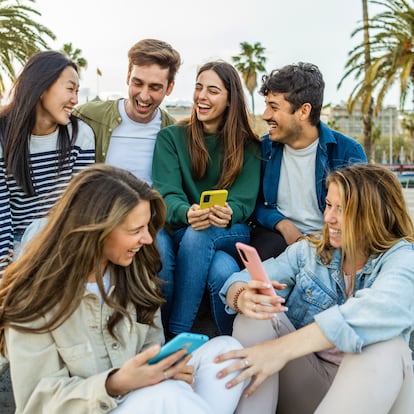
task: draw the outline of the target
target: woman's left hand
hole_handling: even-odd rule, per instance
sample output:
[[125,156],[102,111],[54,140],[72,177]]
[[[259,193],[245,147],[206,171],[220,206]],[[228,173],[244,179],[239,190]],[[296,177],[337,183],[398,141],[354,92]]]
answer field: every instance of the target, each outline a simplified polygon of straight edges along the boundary
[[251,396],[268,377],[280,371],[288,361],[282,357],[282,353],[278,351],[277,340],[272,340],[257,344],[253,346],[239,350],[230,351],[216,357],[215,362],[222,362],[228,360],[240,358],[239,360],[230,365],[218,372],[217,377],[222,378],[236,371],[241,371],[239,375],[226,383],[226,388],[231,388],[242,382],[253,378],[249,386],[245,389],[244,394],[245,397]]
[[209,221],[211,225],[224,228],[227,227],[230,222],[231,221],[233,212],[230,206],[226,202],[225,206],[216,206],[210,207]]

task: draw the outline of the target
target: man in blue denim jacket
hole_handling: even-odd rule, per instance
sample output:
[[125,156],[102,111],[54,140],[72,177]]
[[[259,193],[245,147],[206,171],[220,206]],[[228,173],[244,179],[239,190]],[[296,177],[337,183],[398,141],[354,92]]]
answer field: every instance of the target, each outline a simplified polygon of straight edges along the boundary
[[325,181],[328,172],[355,163],[367,163],[367,158],[361,145],[353,139],[331,129],[320,120],[324,89],[324,80],[317,66],[309,63],[298,63],[281,68],[264,77],[260,93],[266,97],[266,107],[263,117],[269,127],[269,133],[262,138],[262,184],[253,219],[251,244],[257,249],[262,259],[278,256],[284,249],[304,235],[322,228],[326,193]]

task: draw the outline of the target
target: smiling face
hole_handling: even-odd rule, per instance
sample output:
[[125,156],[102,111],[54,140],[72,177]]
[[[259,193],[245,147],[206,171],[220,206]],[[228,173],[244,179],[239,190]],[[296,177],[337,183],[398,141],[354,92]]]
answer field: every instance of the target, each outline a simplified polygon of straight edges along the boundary
[[78,102],[79,78],[75,69],[68,65],[61,73],[59,77],[41,96],[39,101],[36,106],[36,123],[32,134],[39,135],[46,135],[55,131],[58,125],[67,125],[70,120],[70,116],[75,106]]
[[148,227],[151,217],[150,201],[142,200],[130,211],[122,223],[112,230],[104,242],[103,255],[103,267],[105,268],[108,261],[114,264],[126,267],[130,265],[133,259],[142,246],[146,244],[151,244],[153,240]]
[[343,208],[340,194],[338,185],[335,183],[330,183],[328,189],[326,199],[326,207],[324,213],[324,220],[328,228],[329,234],[329,240],[332,247],[337,248],[342,248],[342,233],[341,229],[342,221]]
[[292,112],[291,104],[285,99],[282,93],[275,93],[269,92],[265,100],[266,107],[262,117],[268,125],[269,129],[269,137],[271,141],[279,142],[290,146],[296,148],[296,144],[301,140],[302,130],[302,126],[300,120],[301,112],[299,109],[293,113]]
[[168,84],[169,68],[162,68],[157,64],[143,66],[133,65],[128,75],[127,83],[128,85],[128,99],[125,106],[126,112],[129,118],[136,122],[143,123],[148,123],[154,118],[157,110],[163,99],[171,93],[174,86],[174,82]]
[[196,82],[193,98],[196,111],[197,117],[203,124],[204,130],[207,133],[216,133],[225,111],[228,105],[228,92],[220,78],[214,70],[205,70],[198,75]]

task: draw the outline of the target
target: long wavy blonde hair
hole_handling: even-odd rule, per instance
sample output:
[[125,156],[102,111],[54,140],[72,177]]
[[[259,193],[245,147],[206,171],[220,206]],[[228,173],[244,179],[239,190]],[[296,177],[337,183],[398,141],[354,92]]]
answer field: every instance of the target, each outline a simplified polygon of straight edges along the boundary
[[[327,178],[327,187],[333,183],[337,185],[340,193],[342,209],[342,258],[346,257],[353,270],[351,274],[355,277],[357,266],[357,253],[361,253],[366,257],[383,253],[399,241],[404,239],[410,242],[414,243],[414,227],[405,200],[401,186],[394,173],[383,167],[369,164],[367,165],[353,165],[331,172]],[[316,245],[317,251],[323,262],[327,263],[331,262],[333,249],[329,242],[328,228],[326,223],[322,231],[322,237],[313,234],[309,238]]]
[[[163,225],[165,220],[165,205],[159,193],[127,171],[108,165],[96,164],[81,171],[70,183],[59,202],[52,208],[45,227],[30,243],[24,254],[5,269],[0,289],[0,351],[5,352],[4,329],[9,327],[28,332],[46,332],[54,329],[63,323],[79,306],[83,296],[88,275],[93,272],[97,275],[103,275],[105,269],[101,269],[104,241],[114,228],[121,224],[131,210],[142,200],[149,200],[152,216],[149,226],[149,232],[154,239],[157,232]],[[108,263],[111,279],[116,286],[110,299],[105,293],[102,278],[97,277],[97,282],[105,302],[115,310],[108,324],[109,332],[115,337],[114,326],[124,317],[131,319],[126,307],[130,302],[136,307],[138,322],[153,325],[155,313],[164,301],[161,295],[160,284],[157,274],[161,265],[159,254],[154,244],[142,246],[130,265],[126,267]],[[53,317],[41,326],[30,328],[24,325],[39,319],[51,310]]]

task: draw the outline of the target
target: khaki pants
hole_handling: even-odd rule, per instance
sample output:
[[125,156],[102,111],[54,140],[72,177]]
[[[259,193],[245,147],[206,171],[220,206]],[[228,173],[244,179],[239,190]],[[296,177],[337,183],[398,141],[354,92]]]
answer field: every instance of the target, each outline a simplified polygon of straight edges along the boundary
[[[340,367],[325,361],[312,354],[291,361],[278,373],[268,378],[251,397],[241,399],[236,412],[238,414],[260,413],[265,414],[312,414],[380,414],[384,413],[403,414],[414,414],[414,384],[411,351],[406,343],[401,337],[368,346],[359,354],[345,354]],[[233,334],[245,347],[265,340],[274,339],[295,330],[286,315],[280,313],[275,321],[258,321],[239,315],[235,318]]]

